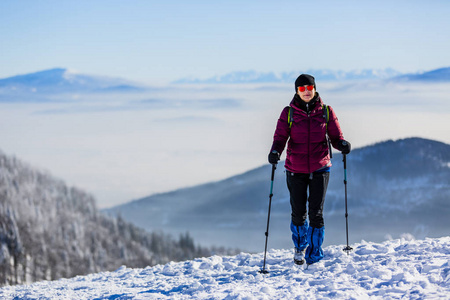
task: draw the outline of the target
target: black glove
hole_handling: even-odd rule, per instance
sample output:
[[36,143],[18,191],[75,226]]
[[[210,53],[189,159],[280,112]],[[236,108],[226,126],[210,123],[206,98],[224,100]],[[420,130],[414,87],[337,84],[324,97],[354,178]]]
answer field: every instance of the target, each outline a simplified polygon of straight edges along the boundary
[[340,146],[340,150],[342,153],[343,154],[349,154],[351,151],[351,145],[348,141],[344,140],[340,140],[339,144]]
[[280,154],[275,150],[273,150],[268,156],[268,160],[270,164],[277,164],[280,159]]

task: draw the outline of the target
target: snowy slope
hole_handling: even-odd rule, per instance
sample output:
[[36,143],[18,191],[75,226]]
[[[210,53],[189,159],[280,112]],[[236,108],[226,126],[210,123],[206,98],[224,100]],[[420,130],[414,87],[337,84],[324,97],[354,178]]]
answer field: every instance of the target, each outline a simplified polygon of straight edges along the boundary
[[263,275],[258,272],[262,267],[263,253],[251,255],[244,253],[230,257],[222,257],[216,256],[189,261],[156,266],[143,269],[131,269],[123,266],[114,272],[107,272],[54,281],[36,283],[29,286],[13,286],[0,289],[0,298],[5,299],[295,299],[429,299],[447,299],[450,292],[450,237],[420,240],[410,240],[406,237],[401,239],[388,241],[381,244],[363,243],[354,245],[354,251],[349,255],[344,253],[341,246],[330,246],[325,249],[325,259],[316,266],[312,265],[308,270],[293,264],[291,250],[272,250],[268,252],[267,269],[271,272],[267,275]]

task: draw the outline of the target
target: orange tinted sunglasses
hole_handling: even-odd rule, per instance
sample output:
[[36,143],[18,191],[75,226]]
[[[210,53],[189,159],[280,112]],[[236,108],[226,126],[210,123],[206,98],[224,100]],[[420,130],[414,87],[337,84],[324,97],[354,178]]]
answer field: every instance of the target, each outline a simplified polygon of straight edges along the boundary
[[312,91],[314,88],[314,86],[312,85],[308,85],[306,86],[299,86],[298,89],[300,92],[305,92],[306,88],[308,91]]

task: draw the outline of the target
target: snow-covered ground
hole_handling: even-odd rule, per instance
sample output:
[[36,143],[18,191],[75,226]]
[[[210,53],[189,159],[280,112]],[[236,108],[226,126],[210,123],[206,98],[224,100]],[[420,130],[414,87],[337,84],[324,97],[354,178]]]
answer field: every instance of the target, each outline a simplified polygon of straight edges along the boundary
[[354,251],[348,255],[342,251],[343,246],[330,246],[324,249],[325,257],[323,261],[306,269],[293,264],[291,250],[270,250],[268,254],[266,268],[270,273],[265,275],[259,274],[263,261],[263,253],[255,254],[242,253],[231,257],[212,257],[139,269],[120,268],[113,272],[106,272],[55,281],[40,282],[27,286],[13,286],[0,289],[0,299],[450,299],[450,237],[416,240],[405,238],[389,241],[379,244],[363,242],[353,245]]

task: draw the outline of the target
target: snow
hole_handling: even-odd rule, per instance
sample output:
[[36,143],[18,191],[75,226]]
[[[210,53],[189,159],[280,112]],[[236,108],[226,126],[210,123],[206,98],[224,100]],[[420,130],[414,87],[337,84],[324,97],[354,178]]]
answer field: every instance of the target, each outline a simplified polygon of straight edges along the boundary
[[420,240],[408,238],[387,241],[379,244],[363,242],[353,245],[354,251],[348,254],[342,251],[343,246],[329,246],[324,249],[325,257],[321,262],[308,268],[293,265],[293,252],[289,250],[277,250],[273,249],[268,252],[266,267],[270,274],[259,274],[263,263],[263,253],[252,254],[244,253],[229,257],[215,256],[139,269],[132,269],[124,266],[113,272],[106,272],[55,281],[45,281],[26,286],[10,286],[0,289],[0,299],[406,299],[448,299],[450,292],[450,237]]

